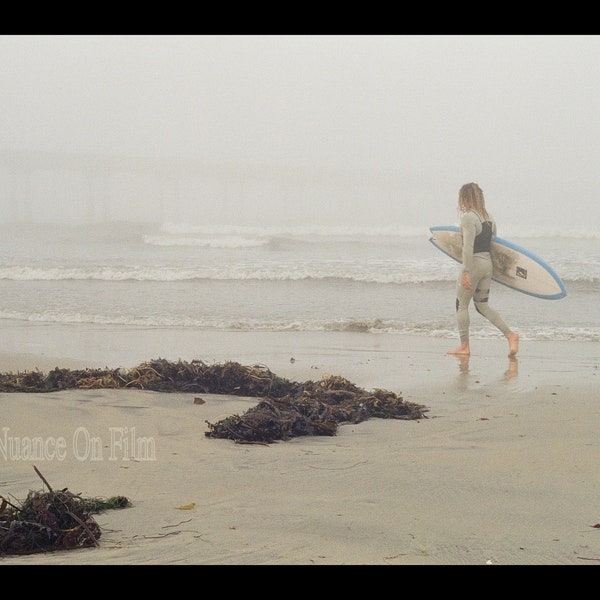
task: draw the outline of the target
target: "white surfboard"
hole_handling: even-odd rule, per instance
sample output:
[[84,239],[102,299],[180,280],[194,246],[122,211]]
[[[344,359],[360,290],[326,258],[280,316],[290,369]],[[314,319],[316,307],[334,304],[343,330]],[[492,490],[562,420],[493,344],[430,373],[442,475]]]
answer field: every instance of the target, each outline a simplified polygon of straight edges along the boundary
[[[498,282],[520,292],[543,299],[559,299],[565,297],[567,293],[566,289],[562,281],[555,271],[541,258],[525,248],[495,235],[492,239],[491,251],[493,263],[493,279]],[[458,226],[449,225],[430,227],[431,236],[429,241],[440,250],[458,262],[462,262],[462,237]]]

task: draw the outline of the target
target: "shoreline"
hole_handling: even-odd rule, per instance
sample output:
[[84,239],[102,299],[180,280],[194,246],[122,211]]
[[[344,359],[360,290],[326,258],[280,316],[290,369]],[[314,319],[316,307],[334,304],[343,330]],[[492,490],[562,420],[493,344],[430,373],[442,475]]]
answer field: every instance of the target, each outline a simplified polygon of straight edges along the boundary
[[[489,382],[514,367],[507,355],[506,341],[500,337],[472,340],[472,355],[466,360],[445,353],[456,345],[456,340],[423,336],[350,332],[260,332],[175,329],[161,330],[138,327],[122,330],[117,327],[26,324],[14,329],[8,328],[0,352],[0,371],[39,370],[46,372],[54,368],[132,368],[146,361],[162,358],[173,362],[199,360],[209,363],[233,361],[242,364],[263,364],[277,375],[298,381],[320,378],[323,373],[340,375],[365,388],[379,387],[396,391],[407,384],[414,385],[448,384],[452,375],[478,372]],[[588,341],[532,341],[521,338],[519,353],[516,358],[518,379],[522,382],[529,379],[533,385],[597,375],[600,361],[598,344]]]

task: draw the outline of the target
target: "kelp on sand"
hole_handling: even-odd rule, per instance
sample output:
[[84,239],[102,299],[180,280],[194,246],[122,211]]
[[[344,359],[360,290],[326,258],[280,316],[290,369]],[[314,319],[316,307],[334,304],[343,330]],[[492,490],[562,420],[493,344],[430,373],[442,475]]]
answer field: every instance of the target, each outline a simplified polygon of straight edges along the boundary
[[101,529],[92,515],[108,509],[125,508],[131,504],[125,496],[115,496],[107,499],[97,498],[84,498],[71,492],[66,488],[55,492],[35,466],[33,467],[48,489],[47,491],[30,491],[25,500],[17,504],[0,495],[0,555],[22,555],[61,550],[69,550],[94,546],[98,546],[101,535]]
[[170,362],[163,359],[156,359],[139,365],[131,369],[95,369],[73,370],[55,368],[47,374],[38,371],[0,374],[0,392],[46,392],[77,388],[83,389],[116,388],[140,389],[164,392],[206,393],[258,397],[262,400],[242,416],[234,415],[213,424],[208,423],[207,437],[230,439],[240,443],[266,443],[309,435],[335,435],[340,423],[358,423],[371,418],[412,420],[425,418],[426,408],[421,405],[404,401],[402,397],[390,391],[375,389],[369,392],[339,376],[326,376],[318,381],[294,382],[276,375],[263,365],[245,366],[235,362],[208,364],[200,360]]

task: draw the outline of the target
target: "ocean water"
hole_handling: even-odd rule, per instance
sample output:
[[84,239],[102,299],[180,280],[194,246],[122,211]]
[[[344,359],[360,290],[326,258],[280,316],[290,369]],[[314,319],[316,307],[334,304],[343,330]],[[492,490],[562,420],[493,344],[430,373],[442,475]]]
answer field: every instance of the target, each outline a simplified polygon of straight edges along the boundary
[[[81,226],[45,225],[3,225],[0,229],[0,327],[15,336],[21,326],[64,324],[72,327],[105,326],[117,331],[131,328],[194,331],[307,332],[352,331],[372,337],[382,333],[456,339],[454,287],[459,265],[430,244],[428,229],[299,226],[291,227],[253,227],[211,226],[175,223],[153,224],[107,223]],[[535,252],[556,270],[566,286],[567,297],[557,300],[537,299],[493,282],[490,302],[525,340],[575,340],[596,343],[600,340],[600,233],[596,231],[563,232],[536,231],[505,237]],[[500,333],[471,308],[471,339],[500,337]]]

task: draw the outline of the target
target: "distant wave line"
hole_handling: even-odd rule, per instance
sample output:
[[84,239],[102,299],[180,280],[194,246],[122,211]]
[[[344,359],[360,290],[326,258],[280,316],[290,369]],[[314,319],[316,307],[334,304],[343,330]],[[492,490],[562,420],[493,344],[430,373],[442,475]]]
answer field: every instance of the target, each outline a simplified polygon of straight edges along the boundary
[[[389,266],[380,271],[375,271],[368,265],[351,270],[299,266],[298,268],[257,267],[245,269],[229,269],[225,267],[207,268],[203,270],[196,269],[162,268],[130,268],[100,267],[96,269],[73,267],[55,267],[45,268],[16,266],[0,268],[0,280],[23,281],[59,281],[154,282],[235,281],[299,281],[339,281],[369,284],[418,284],[453,281],[456,276],[456,269],[452,263],[445,268],[441,265],[437,268],[425,265],[422,269],[414,265],[395,268]],[[577,274],[571,268],[569,277],[562,278],[565,283],[576,282],[595,284],[600,282],[600,276],[585,273]]]
[[[409,238],[430,237],[429,227],[440,223],[430,223],[426,225],[407,226],[329,225],[322,224],[279,226],[251,226],[229,225],[212,225],[168,222],[160,225],[160,231],[170,236],[189,235],[212,235],[269,238],[276,237],[297,239],[299,237],[329,237],[333,238],[370,237]],[[565,228],[557,226],[534,229],[504,227],[501,234],[505,239],[544,238],[600,239],[600,233],[597,229],[575,228]]]
[[212,225],[168,222],[161,225],[160,230],[164,233],[175,235],[189,234],[206,235],[218,234],[223,235],[234,235],[264,237],[329,236],[379,236],[383,235],[390,236],[415,237],[427,234],[428,228],[424,226],[408,227],[389,226],[341,225],[326,225],[322,224],[279,226],[251,226],[229,225]]
[[196,269],[148,268],[123,268],[101,267],[97,269],[81,268],[54,268],[10,267],[0,268],[0,280],[27,281],[102,281],[113,282],[128,281],[151,282],[222,281],[333,281],[354,281],[362,283],[389,284],[422,283],[448,280],[450,275],[434,273],[420,273],[416,270],[401,272],[389,272],[373,273],[367,267],[362,270],[334,272],[326,269],[320,270],[301,266],[296,269],[258,268],[240,269],[234,270],[220,267],[210,268],[203,271]]
[[[454,323],[446,325],[442,323],[432,322],[409,323],[375,318],[364,320],[343,319],[335,321],[273,321],[253,319],[228,320],[222,319],[196,319],[184,317],[176,318],[169,316],[132,316],[122,315],[116,316],[79,313],[55,313],[49,312],[25,313],[0,309],[0,319],[40,323],[69,324],[89,324],[153,328],[195,328],[199,330],[251,331],[343,332],[350,332],[370,334],[384,334],[411,335],[450,339],[456,336]],[[525,328],[519,329],[523,340],[551,341],[555,340],[600,341],[600,327],[579,328],[575,327],[553,327],[549,329],[532,327],[529,331]],[[472,337],[481,339],[496,338],[500,335],[493,327],[472,327]]]
[[230,235],[219,238],[214,237],[204,238],[197,237],[193,238],[189,237],[174,237],[150,235],[145,235],[143,239],[145,244],[165,247],[174,246],[201,247],[212,248],[244,248],[265,246],[269,244],[269,239],[250,238]]

